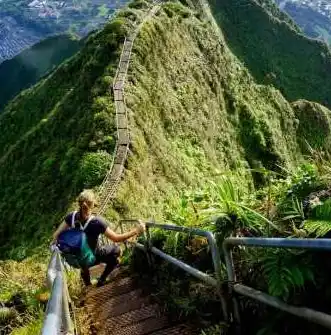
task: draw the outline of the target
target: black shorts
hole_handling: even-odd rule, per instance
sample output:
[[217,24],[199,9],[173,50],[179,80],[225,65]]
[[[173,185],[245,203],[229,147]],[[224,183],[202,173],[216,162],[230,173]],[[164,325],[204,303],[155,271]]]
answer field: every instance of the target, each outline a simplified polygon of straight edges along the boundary
[[121,250],[119,246],[115,245],[105,245],[107,246],[98,247],[95,252],[96,259],[95,264],[96,265],[102,263],[107,263],[105,264],[116,262],[118,257],[121,255]]

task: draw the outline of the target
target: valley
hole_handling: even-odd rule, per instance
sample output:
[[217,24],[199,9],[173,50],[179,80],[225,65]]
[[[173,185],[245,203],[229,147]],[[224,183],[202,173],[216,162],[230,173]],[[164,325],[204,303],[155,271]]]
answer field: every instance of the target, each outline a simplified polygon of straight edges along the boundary
[[86,36],[89,32],[98,28],[107,21],[117,8],[123,7],[127,0],[113,0],[109,1],[101,0],[91,0],[77,1],[73,0],[61,1],[45,0],[47,1],[33,0],[23,0],[19,1],[9,0],[2,0],[0,3],[0,63],[5,60],[13,57],[23,50],[44,39],[50,36],[67,32],[81,37]]
[[284,11],[291,16],[294,20],[302,29],[307,35],[314,38],[318,38],[328,43],[331,43],[331,5],[330,1],[322,0],[274,0],[279,5],[280,9]]
[[[326,238],[330,236],[331,208],[331,78],[331,52],[326,44],[304,35],[297,24],[271,0],[175,0],[162,2],[157,12],[145,20],[147,10],[157,5],[150,0],[133,0],[109,19],[103,27],[81,39],[74,39],[73,35],[84,35],[89,30],[71,14],[64,13],[73,3],[55,2],[50,6],[33,0],[27,21],[13,21],[15,6],[7,8],[6,24],[16,24],[17,32],[23,26],[36,33],[46,35],[61,28],[72,33],[46,39],[0,65],[0,77],[13,78],[12,90],[4,91],[0,124],[0,335],[23,335],[40,333],[45,315],[45,303],[50,296],[44,284],[52,234],[68,213],[77,208],[76,198],[84,188],[107,197],[114,190],[105,186],[104,180],[116,181],[116,195],[101,210],[111,229],[123,219],[139,218],[143,220],[208,230],[218,243],[221,269],[214,271],[211,253],[204,240],[179,233],[190,229],[163,232],[155,229],[150,234],[152,245],[170,255],[220,279],[230,306],[235,305],[231,296],[238,283],[257,289],[284,303],[329,314],[331,301],[329,255],[275,248],[268,250],[242,247],[233,249],[233,260],[239,280],[234,280],[226,270],[225,239],[236,236],[264,239]],[[191,277],[156,258],[152,261],[155,271],[147,271],[147,259],[127,250],[123,263],[130,266],[141,280],[146,274],[149,286],[155,286],[155,294],[169,312],[199,322],[200,335],[232,334],[233,322],[220,314],[220,304],[214,290],[194,281]],[[324,335],[330,332],[310,321],[303,321],[255,301],[249,296],[239,300],[242,327],[247,335],[270,334]],[[90,320],[85,303],[85,292],[77,269],[67,274],[70,296],[80,311],[77,321],[80,334],[94,334],[98,320]],[[107,18],[111,11],[106,5],[94,3],[96,11],[86,15]],[[15,33],[3,24],[2,40],[15,45],[9,35]],[[96,307],[104,322],[104,311],[114,303],[103,302]],[[153,334],[142,320],[139,335]],[[78,6],[80,15],[86,13],[83,0]],[[130,143],[127,158],[120,148]],[[113,298],[115,292],[103,287],[108,296]],[[129,328],[118,322],[122,334]],[[144,21],[137,34],[134,27]],[[280,4],[285,11],[290,1]],[[32,60],[30,67],[23,67],[27,60]],[[120,65],[127,62],[127,73]],[[117,172],[114,180],[110,171]]]

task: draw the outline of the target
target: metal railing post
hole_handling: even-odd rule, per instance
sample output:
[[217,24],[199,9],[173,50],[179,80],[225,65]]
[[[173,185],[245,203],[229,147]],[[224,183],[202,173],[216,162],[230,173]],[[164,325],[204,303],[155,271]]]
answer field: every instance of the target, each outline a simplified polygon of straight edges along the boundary
[[206,237],[210,246],[213,264],[217,281],[217,285],[218,293],[220,297],[221,301],[223,316],[225,320],[229,320],[229,316],[228,313],[226,300],[225,300],[222,288],[221,266],[221,262],[220,255],[215,237],[211,232],[207,231],[206,233]]
[[[69,302],[70,298],[67,283],[67,281],[64,275],[62,275],[63,284],[62,295],[62,325],[67,334],[73,334],[74,332],[74,327],[71,319],[69,306]],[[57,260],[60,268],[61,274],[64,274],[64,269],[59,253],[57,253]]]
[[240,237],[236,238],[226,238],[223,243],[223,247],[226,263],[229,282],[236,293],[258,301],[291,314],[305,319],[331,329],[331,315],[305,307],[298,307],[290,305],[277,298],[255,289],[235,282],[236,280],[234,266],[232,256],[232,248],[235,246],[257,247],[280,248],[295,248],[311,250],[331,250],[331,239],[321,238],[323,239],[314,239],[310,238],[306,239],[300,238],[257,238]]
[[47,270],[46,280],[48,289],[51,289],[57,273],[56,268],[57,257],[57,253],[58,252],[54,251],[51,256]]
[[145,238],[146,236],[145,246],[145,250],[148,262],[148,263],[150,270],[152,270],[153,264],[151,254],[151,249],[152,245],[151,244],[151,240],[150,231],[148,226],[146,226],[146,231]]
[[47,305],[46,314],[46,318],[45,318],[42,330],[42,335],[56,335],[61,327],[61,314],[62,296],[61,291],[62,293],[63,287],[62,276],[60,272],[57,272],[52,287],[52,293],[49,301]]
[[234,269],[234,264],[233,260],[232,249],[228,249],[224,244],[223,248],[228,278],[228,288],[232,303],[232,307],[233,315],[234,319],[239,327],[241,322],[240,317],[239,304],[234,294],[233,287],[233,286],[236,281],[236,275]]
[[47,271],[47,285],[51,292],[51,296],[48,302],[42,330],[42,335],[58,335],[62,329],[67,334],[74,334],[74,327],[71,319],[69,307],[69,300],[70,300],[64,269],[59,250],[54,247]]

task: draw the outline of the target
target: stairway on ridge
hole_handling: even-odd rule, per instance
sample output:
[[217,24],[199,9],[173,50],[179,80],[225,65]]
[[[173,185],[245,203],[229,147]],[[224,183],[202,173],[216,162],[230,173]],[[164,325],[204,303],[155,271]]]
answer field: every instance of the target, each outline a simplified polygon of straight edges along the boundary
[[[110,334],[115,335],[145,335],[149,334],[158,335],[174,335],[178,334],[185,335],[198,335],[199,331],[194,326],[169,317],[162,309],[162,308],[144,288],[140,287],[135,279],[130,273],[128,267],[121,267],[114,270],[110,277],[110,282],[100,288],[94,287],[88,288],[84,300],[84,304],[90,320],[93,330],[93,334],[104,335]],[[98,274],[102,271],[102,267],[97,267],[90,272],[92,277]]]

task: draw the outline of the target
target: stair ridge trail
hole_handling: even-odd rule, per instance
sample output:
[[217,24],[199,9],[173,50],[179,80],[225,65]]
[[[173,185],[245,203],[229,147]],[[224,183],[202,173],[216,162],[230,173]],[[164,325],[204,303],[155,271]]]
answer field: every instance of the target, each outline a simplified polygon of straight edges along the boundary
[[130,135],[127,111],[125,100],[125,95],[124,91],[125,87],[125,82],[131,58],[133,44],[136,38],[145,22],[155,14],[160,8],[161,1],[159,0],[152,3],[152,8],[147,12],[142,21],[138,24],[130,35],[126,37],[123,45],[119,63],[117,69],[112,87],[110,89],[113,91],[116,114],[116,119],[117,139],[112,164],[98,190],[100,205],[98,214],[103,215],[105,212],[108,205],[115,196],[121,179],[124,173],[124,165],[127,159],[130,143]]
[[[178,320],[170,320],[159,305],[152,298],[149,294],[139,287],[126,269],[118,269],[113,271],[110,277],[110,282],[101,288],[89,287],[85,297],[85,306],[96,334],[105,335],[109,334],[116,335],[145,335],[150,334],[161,335],[166,334],[177,335],[194,335],[198,333],[195,328]],[[116,112],[117,138],[112,164],[99,189],[100,206],[98,214],[103,215],[108,205],[116,196],[116,192],[124,172],[124,165],[127,159],[130,143],[130,134],[124,92],[126,79],[132,52],[133,44],[143,25],[149,19],[161,8],[161,0],[153,2],[143,19],[125,39],[112,88],[114,95],[114,100]],[[91,272],[95,275],[102,271],[102,267],[95,267]]]

